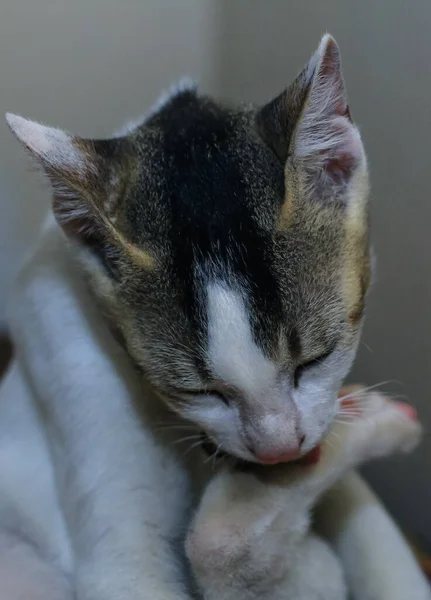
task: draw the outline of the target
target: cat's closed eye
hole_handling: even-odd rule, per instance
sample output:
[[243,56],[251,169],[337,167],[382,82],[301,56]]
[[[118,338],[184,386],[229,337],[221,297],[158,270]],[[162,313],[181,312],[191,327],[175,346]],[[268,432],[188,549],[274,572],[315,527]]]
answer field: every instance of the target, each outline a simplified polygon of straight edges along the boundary
[[198,397],[203,396],[210,396],[220,401],[227,406],[231,403],[230,402],[228,395],[223,393],[218,390],[210,389],[206,388],[204,389],[184,389],[178,390],[178,393],[183,396],[194,396]]
[[329,350],[312,359],[297,366],[294,372],[294,377],[293,375],[295,389],[298,388],[300,379],[304,372],[309,370],[316,366],[321,365],[332,353],[334,348],[332,346]]

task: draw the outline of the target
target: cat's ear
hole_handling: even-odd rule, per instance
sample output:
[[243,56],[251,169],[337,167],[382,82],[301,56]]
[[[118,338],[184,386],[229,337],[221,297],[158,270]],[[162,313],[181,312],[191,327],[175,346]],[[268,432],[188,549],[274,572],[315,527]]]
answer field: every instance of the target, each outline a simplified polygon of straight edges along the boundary
[[104,227],[112,228],[115,222],[116,212],[123,188],[125,166],[127,153],[124,148],[125,140],[121,138],[109,140],[92,140],[70,135],[62,130],[45,126],[12,114],[7,114],[6,119],[12,131],[42,167],[50,180],[54,193],[53,209],[57,220],[67,234],[73,237],[85,237]]
[[288,161],[296,171],[300,180],[302,193],[320,200],[344,200],[350,183],[358,172],[366,174],[366,159],[360,135],[350,116],[345,86],[342,74],[339,49],[334,39],[326,34],[312,58],[293,83],[284,92],[258,112],[256,122],[261,135],[283,161]]

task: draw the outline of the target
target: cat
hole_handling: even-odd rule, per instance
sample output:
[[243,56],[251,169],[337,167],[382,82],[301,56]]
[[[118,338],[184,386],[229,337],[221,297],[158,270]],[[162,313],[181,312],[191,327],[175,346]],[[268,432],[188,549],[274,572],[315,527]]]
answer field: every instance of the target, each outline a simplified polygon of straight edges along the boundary
[[110,140],[86,140],[9,114],[8,121],[12,130],[48,174],[54,190],[53,212],[83,263],[96,293],[134,362],[170,409],[205,432],[213,443],[238,458],[259,463],[283,462],[307,453],[315,447],[327,431],[335,412],[337,393],[353,361],[359,339],[370,272],[368,232],[368,179],[366,158],[358,129],[351,120],[343,81],[338,46],[326,35],[309,63],[287,90],[263,108],[226,108],[191,89],[182,89],[133,130]]
[[[307,66],[287,90],[263,108],[227,108],[187,87],[170,96],[139,124],[108,140],[87,140],[9,114],[8,124],[49,176],[53,189],[53,210],[57,224],[48,221],[36,250],[20,272],[10,301],[10,325],[17,356],[0,390],[0,581],[9,586],[9,598],[101,600],[190,598],[192,577],[182,548],[191,516],[213,473],[199,446],[205,440],[217,450],[254,465],[277,465],[309,455],[327,433],[338,409],[337,393],[353,359],[359,339],[370,272],[367,195],[368,183],[365,152],[347,105],[337,44],[326,35]],[[196,447],[184,453],[184,431]]]

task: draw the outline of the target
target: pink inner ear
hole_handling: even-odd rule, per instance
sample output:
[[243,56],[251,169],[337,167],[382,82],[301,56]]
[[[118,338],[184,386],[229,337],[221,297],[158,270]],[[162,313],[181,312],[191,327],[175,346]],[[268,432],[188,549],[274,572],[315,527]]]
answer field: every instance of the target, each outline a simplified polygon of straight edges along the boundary
[[347,152],[342,152],[335,157],[329,158],[325,161],[325,169],[335,182],[340,183],[349,179],[357,163],[357,159],[353,154],[346,151]]
[[347,183],[360,163],[363,153],[362,146],[359,134],[346,116],[342,117],[338,116],[332,121],[331,128],[334,142],[332,146],[321,153],[325,171],[336,185],[340,185]]

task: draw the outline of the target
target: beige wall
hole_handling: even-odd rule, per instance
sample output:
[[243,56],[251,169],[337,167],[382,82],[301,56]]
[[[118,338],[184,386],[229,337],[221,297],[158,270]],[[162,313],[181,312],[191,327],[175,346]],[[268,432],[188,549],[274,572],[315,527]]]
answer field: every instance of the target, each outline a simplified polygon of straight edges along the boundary
[[[353,115],[360,125],[369,154],[373,184],[373,236],[379,260],[376,285],[371,299],[368,322],[354,377],[369,383],[395,379],[403,383],[387,387],[411,398],[420,408],[424,422],[431,426],[431,378],[428,371],[431,357],[431,239],[428,232],[431,215],[429,170],[431,130],[430,106],[431,4],[428,0],[418,0],[408,3],[397,0],[270,0],[64,0],[2,0],[0,26],[0,113],[10,110],[88,135],[105,135],[128,118],[142,114],[166,85],[185,73],[197,76],[207,91],[218,91],[232,99],[264,101],[279,91],[290,81],[315,48],[322,33],[328,29],[340,42]],[[0,123],[0,320],[4,309],[4,291],[23,248],[29,244],[49,203],[43,186],[26,172],[22,152],[4,125]],[[418,531],[423,531],[431,540],[430,436],[412,459],[394,461],[372,468],[371,477],[393,510]]]

